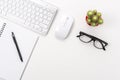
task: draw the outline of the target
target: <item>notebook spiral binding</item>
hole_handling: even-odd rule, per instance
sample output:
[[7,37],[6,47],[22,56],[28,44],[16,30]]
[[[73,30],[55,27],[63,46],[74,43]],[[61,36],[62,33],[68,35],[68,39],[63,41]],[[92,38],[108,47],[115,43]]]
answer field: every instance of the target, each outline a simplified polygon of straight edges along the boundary
[[2,26],[2,27],[0,31],[0,38],[5,28],[6,24],[5,22]]

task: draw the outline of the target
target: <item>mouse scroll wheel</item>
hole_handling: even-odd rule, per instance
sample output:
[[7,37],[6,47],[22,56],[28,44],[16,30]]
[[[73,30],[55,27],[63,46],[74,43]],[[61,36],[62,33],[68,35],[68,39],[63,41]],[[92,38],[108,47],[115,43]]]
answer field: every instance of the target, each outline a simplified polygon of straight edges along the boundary
[[67,17],[67,21],[69,18],[70,17]]

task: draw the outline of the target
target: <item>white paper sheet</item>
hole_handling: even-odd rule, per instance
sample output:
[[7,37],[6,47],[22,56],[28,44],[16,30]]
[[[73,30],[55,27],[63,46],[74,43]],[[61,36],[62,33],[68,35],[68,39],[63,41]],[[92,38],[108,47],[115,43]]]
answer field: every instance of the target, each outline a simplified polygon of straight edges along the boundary
[[[26,29],[15,24],[11,22],[5,21],[4,21],[0,20],[0,31],[2,28],[2,26],[4,22],[6,22],[7,23],[2,34],[1,33],[0,42],[0,80],[20,80],[23,74],[28,62],[30,58],[34,48],[37,42],[39,37],[38,36],[38,35]],[[15,32],[14,33],[16,37],[17,42],[23,58],[23,62],[21,62],[19,56],[15,45],[11,35],[11,32]]]

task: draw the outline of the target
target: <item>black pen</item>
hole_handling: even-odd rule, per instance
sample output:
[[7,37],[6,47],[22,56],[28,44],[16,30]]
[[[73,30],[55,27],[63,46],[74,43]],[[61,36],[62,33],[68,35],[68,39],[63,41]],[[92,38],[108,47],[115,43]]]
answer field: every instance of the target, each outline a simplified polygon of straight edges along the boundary
[[18,45],[17,42],[16,38],[14,33],[12,31],[12,37],[16,47],[18,52],[19,57],[21,61],[22,63],[23,61],[23,59]]

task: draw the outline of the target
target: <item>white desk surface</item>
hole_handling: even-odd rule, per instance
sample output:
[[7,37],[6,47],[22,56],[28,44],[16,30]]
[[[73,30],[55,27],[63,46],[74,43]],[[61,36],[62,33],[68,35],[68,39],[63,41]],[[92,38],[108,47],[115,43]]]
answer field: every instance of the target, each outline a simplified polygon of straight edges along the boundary
[[[49,33],[46,37],[40,35],[40,38],[38,43],[35,49],[32,57],[25,73],[22,80],[120,80],[120,7],[119,0],[45,0],[55,5],[59,8],[58,13]],[[60,16],[64,14],[65,13],[74,17],[75,18],[75,22],[71,33],[68,39],[64,40],[66,41],[61,41],[55,38],[54,33],[55,31],[55,27],[59,25]],[[88,44],[82,43],[77,37],[76,39],[76,35],[78,35],[79,31],[83,31],[87,33],[91,34],[108,42],[109,46],[106,47],[106,51],[95,49],[92,43]],[[85,20],[86,12],[91,9],[96,9],[101,12],[102,12],[104,21],[104,24],[95,28],[90,27],[86,24]]]

